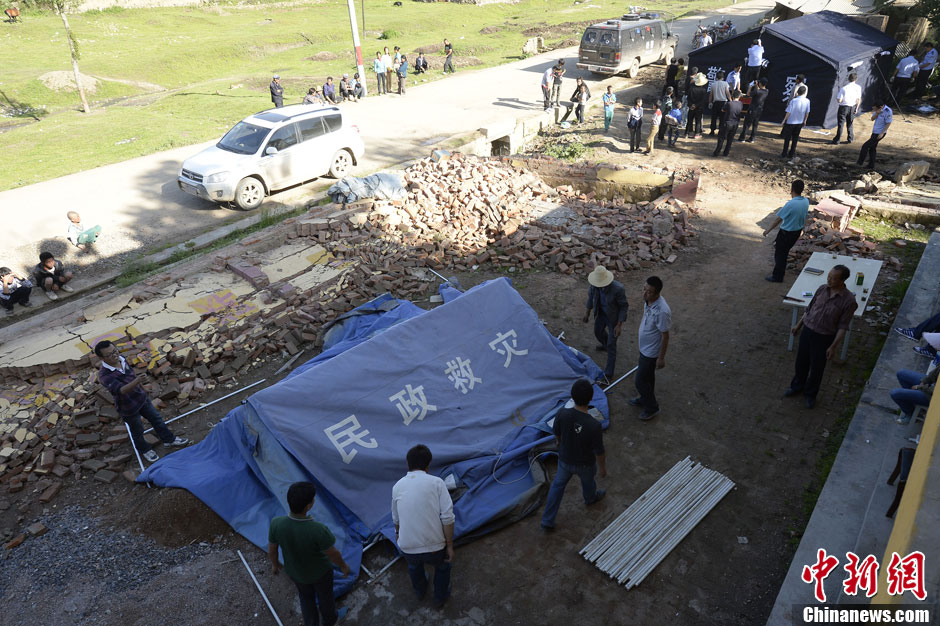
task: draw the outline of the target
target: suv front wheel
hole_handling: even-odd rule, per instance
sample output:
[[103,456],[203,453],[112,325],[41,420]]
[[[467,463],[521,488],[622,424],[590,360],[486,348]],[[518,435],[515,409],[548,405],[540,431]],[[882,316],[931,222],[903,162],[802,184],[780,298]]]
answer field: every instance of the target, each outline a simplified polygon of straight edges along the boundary
[[339,179],[343,178],[349,171],[352,165],[352,159],[348,151],[344,149],[338,151],[333,157],[329,171],[329,175],[334,178]]
[[238,207],[243,210],[252,210],[260,206],[265,196],[265,191],[263,183],[259,179],[252,177],[246,177],[239,182],[235,191],[235,201]]

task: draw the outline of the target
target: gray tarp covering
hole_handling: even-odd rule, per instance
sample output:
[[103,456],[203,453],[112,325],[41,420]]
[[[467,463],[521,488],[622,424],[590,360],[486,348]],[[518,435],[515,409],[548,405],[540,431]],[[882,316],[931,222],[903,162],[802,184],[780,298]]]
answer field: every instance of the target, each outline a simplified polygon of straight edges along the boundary
[[337,203],[350,203],[367,198],[373,198],[385,200],[395,200],[403,198],[406,193],[401,180],[396,174],[378,173],[363,178],[349,177],[345,178],[331,186],[327,193],[332,200]]

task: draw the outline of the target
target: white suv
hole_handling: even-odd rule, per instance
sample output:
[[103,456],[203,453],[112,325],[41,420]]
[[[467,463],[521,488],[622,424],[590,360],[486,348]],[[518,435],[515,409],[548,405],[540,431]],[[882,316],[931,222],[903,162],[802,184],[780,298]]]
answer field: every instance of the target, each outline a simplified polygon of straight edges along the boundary
[[336,178],[343,178],[364,153],[364,145],[357,127],[344,125],[341,110],[334,106],[312,105],[290,105],[255,114],[238,123],[215,145],[184,161],[178,177],[178,185],[184,192],[215,202],[235,202],[243,211],[259,207],[266,194],[328,174]]

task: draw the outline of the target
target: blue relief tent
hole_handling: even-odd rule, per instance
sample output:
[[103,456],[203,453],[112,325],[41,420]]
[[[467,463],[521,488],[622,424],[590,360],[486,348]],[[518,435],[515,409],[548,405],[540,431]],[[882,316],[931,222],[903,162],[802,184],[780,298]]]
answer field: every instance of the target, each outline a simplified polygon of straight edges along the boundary
[[[330,527],[353,575],[336,579],[336,593],[348,591],[358,575],[364,543],[381,534],[394,542],[394,529],[389,512],[391,487],[407,470],[404,453],[417,442],[427,444],[435,455],[430,471],[454,485],[455,539],[461,543],[526,516],[538,507],[547,482],[537,455],[554,445],[549,422],[567,399],[571,384],[581,376],[595,381],[603,373],[591,360],[552,337],[507,279],[497,279],[463,292],[447,287],[441,289],[446,303],[428,312],[386,294],[340,317],[328,331],[323,352],[295,370],[289,377],[257,393],[228,414],[201,443],[169,455],[146,470],[137,480],[189,490],[253,543],[265,550],[269,523],[273,517],[286,514],[286,493],[290,483],[308,479],[319,487],[312,516]],[[594,402],[608,426],[606,395],[596,387]]]

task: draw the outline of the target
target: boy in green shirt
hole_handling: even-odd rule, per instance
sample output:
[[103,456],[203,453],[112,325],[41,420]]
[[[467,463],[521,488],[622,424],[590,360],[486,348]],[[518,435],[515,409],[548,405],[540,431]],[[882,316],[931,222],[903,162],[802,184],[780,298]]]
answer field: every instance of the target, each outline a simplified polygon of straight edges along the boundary
[[270,523],[268,553],[275,576],[282,568],[277,556],[279,549],[283,552],[284,568],[297,587],[305,626],[318,626],[321,615],[325,626],[332,626],[345,616],[348,609],[344,606],[337,613],[333,591],[333,572],[331,562],[339,568],[345,577],[351,572],[335,544],[335,537],[325,524],[317,522],[307,515],[314,503],[316,488],[311,482],[299,482],[291,485],[286,496],[291,514],[274,518]]

